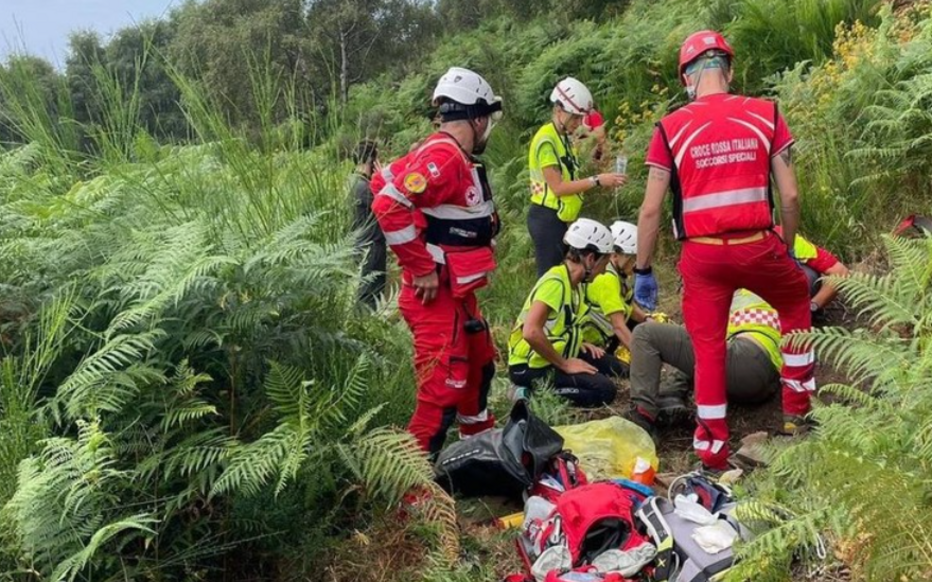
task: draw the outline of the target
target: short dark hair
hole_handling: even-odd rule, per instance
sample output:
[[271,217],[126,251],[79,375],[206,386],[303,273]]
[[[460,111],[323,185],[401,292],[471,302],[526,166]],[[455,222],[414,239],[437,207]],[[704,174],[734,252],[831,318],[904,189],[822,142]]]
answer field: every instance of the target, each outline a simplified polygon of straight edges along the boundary
[[378,152],[378,147],[376,142],[372,140],[366,139],[361,141],[357,144],[353,153],[353,159],[355,164],[371,163],[377,158]]
[[568,247],[565,259],[575,263],[581,263],[586,256],[593,255],[597,261],[606,255],[598,250],[593,246],[591,245],[585,249],[579,249],[572,247]]

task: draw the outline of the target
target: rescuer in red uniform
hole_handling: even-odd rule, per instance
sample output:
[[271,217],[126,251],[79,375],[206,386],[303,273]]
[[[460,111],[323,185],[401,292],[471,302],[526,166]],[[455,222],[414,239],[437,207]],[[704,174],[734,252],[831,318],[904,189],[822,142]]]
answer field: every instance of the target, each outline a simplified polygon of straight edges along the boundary
[[[669,187],[673,193],[674,235],[683,242],[679,268],[683,281],[683,319],[694,344],[696,360],[695,379],[698,424],[693,444],[706,469],[719,470],[726,468],[729,451],[726,415],[726,333],[730,302],[736,289],[747,288],[763,298],[778,311],[783,335],[811,328],[807,279],[792,253],[799,217],[798,191],[791,156],[792,137],[774,102],[729,94],[733,50],[721,34],[703,30],[688,37],[680,50],[679,73],[692,101],[659,121],[648,152],[649,178],[638,224],[639,237],[635,289],[636,300],[647,309],[655,308],[657,286],[650,269],[664,198]],[[811,394],[815,391],[814,356],[810,346],[783,344],[781,377],[785,432],[797,433],[805,429]],[[772,214],[774,203],[769,182],[772,173],[780,192],[783,239],[773,233]]]
[[484,150],[495,122],[501,117],[501,103],[483,77],[470,70],[454,67],[441,77],[432,97],[441,117],[440,129],[401,159],[389,165],[372,185],[379,188],[372,207],[389,247],[395,252],[403,272],[399,308],[413,335],[417,381],[417,404],[408,428],[425,451],[432,454],[441,449],[447,429],[457,420],[463,437],[471,436],[494,426],[494,418],[487,408],[487,397],[494,373],[495,350],[488,327],[479,310],[474,291],[485,285],[495,265],[492,243],[499,226],[485,169],[474,156]]

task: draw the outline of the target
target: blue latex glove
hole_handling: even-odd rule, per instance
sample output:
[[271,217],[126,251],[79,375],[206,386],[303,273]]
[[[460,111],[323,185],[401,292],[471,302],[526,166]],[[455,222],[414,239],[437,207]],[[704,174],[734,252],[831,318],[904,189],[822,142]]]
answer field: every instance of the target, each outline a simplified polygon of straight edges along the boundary
[[635,282],[634,297],[638,304],[649,311],[655,310],[656,306],[658,291],[658,285],[652,272],[647,274],[635,274]]

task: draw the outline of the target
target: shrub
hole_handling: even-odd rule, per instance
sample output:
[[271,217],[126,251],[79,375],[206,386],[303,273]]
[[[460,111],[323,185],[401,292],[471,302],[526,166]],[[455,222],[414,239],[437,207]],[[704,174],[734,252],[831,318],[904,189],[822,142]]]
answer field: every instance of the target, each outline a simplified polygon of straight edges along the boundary
[[756,485],[757,499],[746,508],[747,514],[780,524],[741,550],[746,559],[741,572],[754,574],[756,580],[784,580],[795,554],[816,562],[819,532],[826,532],[837,557],[854,570],[854,579],[885,580],[925,580],[932,571],[930,512],[928,501],[932,447],[932,396],[927,389],[932,378],[932,237],[915,240],[883,238],[891,269],[883,275],[857,273],[836,282],[845,299],[867,319],[869,328],[853,331],[830,327],[808,334],[820,356],[845,370],[850,381],[820,387],[834,397],[831,403],[817,406],[812,414],[820,426],[814,436],[778,451],[771,467]]

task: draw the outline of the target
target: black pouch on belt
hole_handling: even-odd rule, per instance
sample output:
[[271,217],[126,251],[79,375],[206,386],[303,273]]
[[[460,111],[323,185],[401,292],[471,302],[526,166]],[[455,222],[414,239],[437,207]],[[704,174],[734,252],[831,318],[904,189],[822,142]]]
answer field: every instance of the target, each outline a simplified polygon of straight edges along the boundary
[[465,332],[470,335],[484,332],[487,328],[486,322],[482,319],[468,319],[464,325]]

